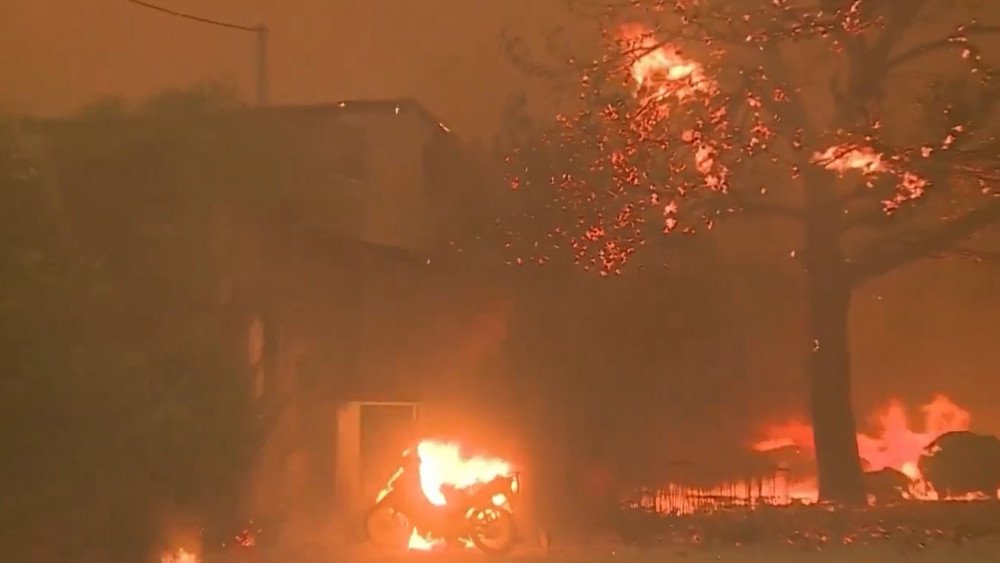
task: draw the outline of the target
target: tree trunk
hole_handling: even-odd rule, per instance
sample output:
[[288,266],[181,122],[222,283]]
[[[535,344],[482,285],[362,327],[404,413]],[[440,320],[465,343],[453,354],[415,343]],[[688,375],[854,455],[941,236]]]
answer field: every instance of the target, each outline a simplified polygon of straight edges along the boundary
[[851,297],[851,285],[823,268],[809,272],[809,290],[808,294],[812,350],[808,364],[811,389],[810,400],[821,500],[852,505],[862,505],[866,500],[856,436],[856,425],[851,402],[850,363],[848,336],[848,320]]

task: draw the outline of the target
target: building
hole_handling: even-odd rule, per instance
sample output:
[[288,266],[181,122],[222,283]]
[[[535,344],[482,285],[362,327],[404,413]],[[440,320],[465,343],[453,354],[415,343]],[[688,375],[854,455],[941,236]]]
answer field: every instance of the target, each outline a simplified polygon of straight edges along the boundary
[[89,209],[75,233],[86,233],[79,242],[98,249],[122,235],[121,216],[141,207],[144,212],[127,227],[173,233],[181,221],[199,221],[208,254],[219,266],[211,275],[213,299],[229,318],[233,354],[245,358],[249,409],[257,414],[260,458],[250,476],[245,512],[291,519],[310,514],[322,518],[334,504],[337,405],[354,400],[427,401],[429,393],[470,383],[469,373],[486,354],[481,341],[502,337],[503,313],[491,284],[457,274],[450,242],[481,225],[484,175],[470,151],[435,117],[413,100],[346,101],[318,106],[280,106],[220,112],[185,109],[166,113],[117,114],[31,123],[55,164],[55,174],[72,178],[72,193],[62,194],[67,209]]

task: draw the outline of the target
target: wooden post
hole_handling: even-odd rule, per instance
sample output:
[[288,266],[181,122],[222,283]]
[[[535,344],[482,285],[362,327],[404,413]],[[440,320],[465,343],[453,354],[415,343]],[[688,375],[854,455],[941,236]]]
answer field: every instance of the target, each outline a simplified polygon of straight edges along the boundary
[[268,105],[268,89],[267,62],[267,46],[268,28],[260,23],[255,29],[257,37],[256,78],[257,101],[258,105],[262,107]]
[[348,514],[352,514],[360,508],[360,458],[361,448],[360,439],[361,403],[354,402],[341,405],[337,413],[335,477],[336,481],[335,492],[340,508]]

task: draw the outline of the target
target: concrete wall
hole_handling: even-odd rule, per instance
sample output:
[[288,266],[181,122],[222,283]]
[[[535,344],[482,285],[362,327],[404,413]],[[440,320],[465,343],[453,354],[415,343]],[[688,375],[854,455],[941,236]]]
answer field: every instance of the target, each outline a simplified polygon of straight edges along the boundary
[[359,239],[372,244],[399,248],[417,252],[426,250],[429,229],[424,188],[424,149],[432,135],[444,133],[429,122],[424,114],[410,105],[387,106],[380,111],[370,110],[360,113],[351,113],[349,104],[344,110],[343,122],[358,128],[365,139],[367,187],[370,191],[366,200],[366,222]]

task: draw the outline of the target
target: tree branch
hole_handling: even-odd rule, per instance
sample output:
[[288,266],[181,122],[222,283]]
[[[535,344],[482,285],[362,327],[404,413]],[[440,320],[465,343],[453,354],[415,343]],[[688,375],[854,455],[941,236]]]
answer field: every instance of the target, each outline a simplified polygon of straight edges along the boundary
[[890,14],[889,18],[890,22],[884,32],[879,35],[871,50],[872,55],[878,60],[885,60],[891,50],[911,28],[916,20],[918,15],[931,0],[912,0],[908,2],[899,2],[890,0],[890,2],[884,3],[881,7],[887,10]]
[[862,282],[884,274],[911,261],[948,249],[978,231],[991,225],[1000,224],[1000,197],[994,197],[991,201],[957,218],[945,221],[940,227],[926,230],[905,238],[896,239],[892,242],[876,243],[861,253],[852,268],[855,282]]
[[976,24],[965,27],[957,34],[941,39],[919,45],[889,59],[888,63],[888,69],[892,69],[929,53],[946,49],[969,49],[974,52],[973,56],[979,56],[979,49],[964,38],[968,35],[996,34],[1000,33],[1000,26]]
[[994,250],[980,250],[959,246],[952,250],[951,254],[963,258],[972,260],[979,264],[988,263],[1000,265],[1000,251]]

